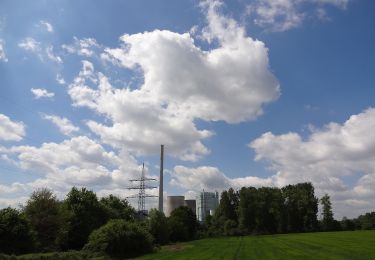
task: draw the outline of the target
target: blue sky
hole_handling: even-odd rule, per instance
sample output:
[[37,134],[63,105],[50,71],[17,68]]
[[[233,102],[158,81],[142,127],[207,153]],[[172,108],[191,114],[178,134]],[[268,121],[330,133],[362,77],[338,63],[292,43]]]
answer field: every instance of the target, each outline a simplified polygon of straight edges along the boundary
[[24,202],[33,190],[49,186],[61,199],[72,186],[85,186],[93,189],[101,196],[111,193],[127,196],[128,179],[135,177],[141,172],[139,166],[145,161],[149,175],[158,175],[159,143],[166,144],[166,195],[185,194],[190,197],[200,190],[219,190],[244,186],[280,186],[305,181],[313,182],[318,196],[328,193],[332,198],[336,217],[355,216],[374,209],[375,162],[375,110],[374,106],[375,44],[375,4],[369,0],[308,0],[196,1],[181,1],[0,1],[0,206],[15,205]]

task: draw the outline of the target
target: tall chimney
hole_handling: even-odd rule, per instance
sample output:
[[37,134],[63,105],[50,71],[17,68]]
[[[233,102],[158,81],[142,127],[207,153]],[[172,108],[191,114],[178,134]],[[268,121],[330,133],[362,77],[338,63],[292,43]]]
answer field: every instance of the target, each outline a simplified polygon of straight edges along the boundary
[[164,145],[161,145],[160,160],[160,170],[159,183],[159,211],[162,212],[163,212],[163,169],[164,151]]

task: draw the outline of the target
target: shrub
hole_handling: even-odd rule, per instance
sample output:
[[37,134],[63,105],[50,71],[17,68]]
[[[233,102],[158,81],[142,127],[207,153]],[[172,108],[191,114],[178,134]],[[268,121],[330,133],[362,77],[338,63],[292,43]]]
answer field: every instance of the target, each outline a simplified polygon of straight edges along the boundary
[[116,220],[111,220],[105,225],[94,231],[90,234],[88,243],[85,245],[84,249],[93,253],[104,253],[112,257],[120,258],[121,257],[135,257],[152,251],[152,236],[142,227],[136,223],[128,222],[118,219]]

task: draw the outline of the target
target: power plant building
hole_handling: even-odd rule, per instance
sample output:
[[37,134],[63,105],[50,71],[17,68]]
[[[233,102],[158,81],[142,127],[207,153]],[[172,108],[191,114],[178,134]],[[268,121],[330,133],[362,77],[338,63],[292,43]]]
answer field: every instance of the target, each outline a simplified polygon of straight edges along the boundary
[[172,211],[177,208],[181,206],[184,206],[185,199],[184,196],[167,196],[166,214],[164,214],[168,217],[169,217]]
[[209,215],[213,215],[214,212],[217,208],[219,204],[219,196],[218,192],[205,192],[204,190],[197,196],[196,203],[196,212],[197,218],[200,222],[204,222],[207,216]]
[[167,196],[166,213],[164,214],[168,217],[169,217],[172,211],[177,208],[183,206],[185,206],[192,210],[193,213],[196,214],[196,201],[194,200],[185,200],[185,197],[183,196]]
[[192,200],[188,199],[190,200],[185,200],[184,202],[184,206],[185,206],[192,210],[193,213],[196,214],[196,200]]

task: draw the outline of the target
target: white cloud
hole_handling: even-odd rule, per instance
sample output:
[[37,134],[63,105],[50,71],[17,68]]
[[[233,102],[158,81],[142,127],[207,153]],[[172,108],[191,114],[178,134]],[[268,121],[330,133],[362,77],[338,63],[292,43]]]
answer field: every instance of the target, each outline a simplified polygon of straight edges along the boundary
[[9,207],[18,208],[26,202],[29,198],[30,197],[22,196],[21,197],[13,198],[0,198],[0,208],[4,208]]
[[[351,116],[344,124],[331,123],[320,129],[315,128],[309,137],[304,140],[298,133],[289,133],[277,136],[269,132],[264,134],[249,145],[256,151],[256,160],[265,160],[269,162],[273,170],[277,172],[273,177],[275,184],[279,186],[305,181],[311,181],[315,186],[319,195],[327,192],[332,196],[336,211],[339,216],[347,215],[354,216],[374,208],[375,194],[373,187],[375,180],[375,131],[375,109],[371,108],[361,113]],[[345,182],[345,177],[356,174],[364,175],[352,187]],[[354,205],[362,212],[355,211],[350,207]]]
[[53,27],[49,22],[42,20],[40,21],[40,25],[46,29],[47,31],[51,33],[54,32],[54,28]]
[[66,83],[65,79],[60,75],[62,74],[57,74],[56,77],[56,82],[57,80],[58,84],[63,85],[67,84]]
[[3,114],[0,114],[0,140],[11,141],[18,141],[22,140],[25,135],[25,127],[23,123],[21,122],[16,122],[11,120],[10,118]]
[[190,190],[197,192],[202,190],[213,191],[221,191],[227,189],[231,187],[235,189],[240,189],[241,187],[248,186],[258,187],[265,186],[270,186],[274,185],[272,178],[262,178],[251,176],[236,178],[230,178],[228,177],[216,167],[204,166],[199,167],[195,168],[190,168],[182,166],[176,166],[173,171],[171,175],[171,185],[178,186]]
[[34,38],[28,37],[19,42],[18,46],[23,49],[32,53],[36,54],[41,61],[44,62],[48,60],[61,64],[63,62],[61,57],[58,55],[54,53],[54,48],[52,45],[42,44],[43,43],[36,41]]
[[73,44],[69,45],[65,44],[62,45],[62,48],[66,50],[68,53],[75,54],[82,56],[89,57],[93,56],[95,53],[95,49],[100,47],[100,46],[96,41],[94,38],[88,38],[78,39],[77,37],[73,37]]
[[144,82],[138,89],[122,88],[114,88],[103,74],[95,72],[93,65],[87,61],[83,61],[83,69],[69,87],[69,93],[75,106],[86,106],[109,118],[113,124],[107,125],[92,121],[87,122],[90,129],[101,137],[102,141],[116,147],[126,147],[130,150],[140,154],[156,153],[160,143],[164,143],[170,153],[184,160],[196,160],[210,152],[201,141],[213,135],[211,131],[198,129],[195,123],[197,119],[208,121],[224,121],[230,123],[236,123],[255,119],[262,114],[262,106],[278,98],[279,94],[279,85],[269,69],[268,51],[263,42],[247,37],[244,28],[231,19],[220,15],[216,3],[204,6],[207,13],[208,26],[204,29],[204,35],[210,42],[217,41],[218,47],[205,51],[194,44],[194,38],[188,33],[179,33],[158,30],[130,35],[126,34],[121,37],[122,46],[114,49],[107,48],[102,55],[103,59],[110,60],[123,67],[144,74]]
[[0,41],[0,61],[7,62],[8,62],[8,59],[5,52],[5,48],[4,46],[5,44],[3,40],[1,38]]
[[[349,2],[349,0],[315,0],[311,1],[307,0],[256,0],[248,6],[248,12],[254,19],[254,23],[262,27],[270,29],[272,31],[286,31],[301,26],[305,19],[315,15],[320,19],[328,20],[325,7],[329,5],[342,9],[346,9]],[[315,14],[311,14],[310,9],[316,9]]]
[[54,55],[53,46],[48,46],[46,49],[46,54],[48,59],[57,63],[62,63],[62,61],[61,57],[55,54]]
[[77,132],[80,130],[79,127],[74,126],[70,120],[64,117],[60,117],[55,115],[43,115],[42,117],[45,119],[50,121],[58,127],[61,133],[68,136],[75,132]]
[[129,180],[135,177],[139,177],[140,169],[135,159],[124,151],[121,151],[117,154],[111,151],[106,151],[105,148],[95,141],[83,136],[79,136],[64,141],[60,143],[43,143],[40,147],[28,146],[14,146],[3,152],[7,154],[13,161],[14,164],[25,171],[32,171],[39,174],[41,177],[33,182],[21,184],[13,184],[7,187],[4,185],[0,186],[0,190],[4,192],[10,192],[21,189],[31,191],[38,188],[49,187],[55,191],[63,193],[69,190],[73,186],[86,186],[90,188],[96,187],[100,189],[123,188],[129,186]]
[[40,46],[40,42],[39,42],[34,39],[30,37],[28,37],[24,39],[17,45],[21,48],[28,51],[36,52],[40,51],[41,47]]
[[36,88],[37,89],[31,88],[31,92],[33,93],[35,99],[46,98],[53,98],[55,94],[52,92],[48,92],[46,89]]

